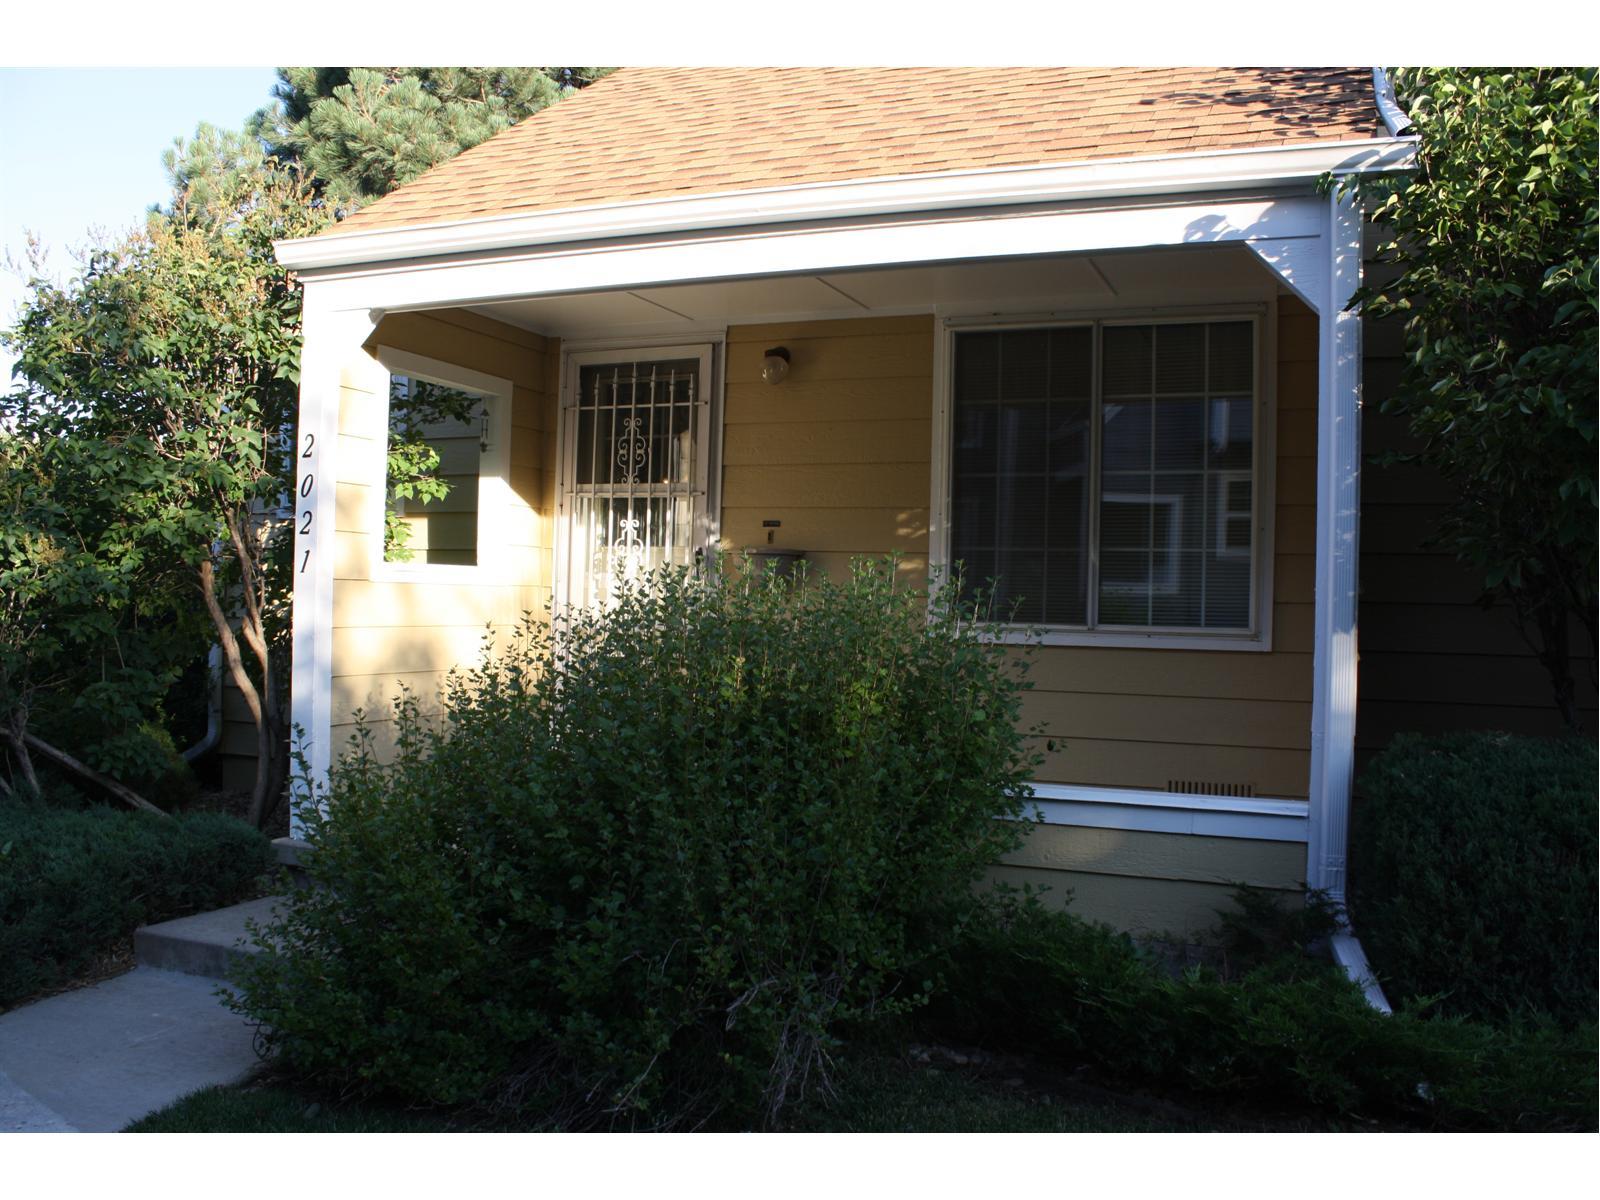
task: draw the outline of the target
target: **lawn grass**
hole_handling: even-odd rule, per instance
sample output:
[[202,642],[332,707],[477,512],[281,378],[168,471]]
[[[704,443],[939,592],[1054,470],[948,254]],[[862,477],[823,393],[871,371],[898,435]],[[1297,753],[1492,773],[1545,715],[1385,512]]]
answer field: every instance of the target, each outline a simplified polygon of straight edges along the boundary
[[[930,1065],[896,1055],[876,1054],[857,1059],[839,1071],[832,1098],[814,1096],[791,1111],[787,1131],[853,1133],[945,1132],[1004,1133],[1187,1132],[1331,1128],[1326,1124],[1274,1121],[1236,1113],[1199,1113],[1146,1097],[1124,1096],[1070,1083],[1004,1078],[1005,1070]],[[269,1077],[253,1084],[202,1089],[128,1126],[127,1132],[162,1133],[416,1133],[476,1131],[514,1132],[522,1128],[513,1117],[486,1121],[480,1114],[404,1110],[373,1103],[321,1098],[288,1079]]]

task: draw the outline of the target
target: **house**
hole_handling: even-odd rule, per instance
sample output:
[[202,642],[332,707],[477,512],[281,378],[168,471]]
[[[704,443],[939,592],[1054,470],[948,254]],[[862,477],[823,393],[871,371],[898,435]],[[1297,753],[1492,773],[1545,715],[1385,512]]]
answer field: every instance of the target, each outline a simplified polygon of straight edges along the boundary
[[[1055,740],[1034,790],[1044,822],[1004,873],[1073,892],[1076,910],[1135,930],[1191,932],[1212,924],[1232,882],[1343,894],[1355,737],[1362,326],[1344,307],[1361,280],[1364,230],[1354,199],[1323,181],[1408,168],[1416,150],[1381,72],[1365,69],[625,69],[439,167],[318,236],[278,246],[306,288],[295,559],[293,708],[315,776],[327,772],[359,709],[382,715],[402,681],[427,697],[449,667],[476,661],[485,626],[602,594],[613,574],[722,547],[801,551],[816,570],[839,571],[851,556],[899,551],[909,576],[958,561],[998,582],[1022,623],[1043,628],[1027,715]],[[385,509],[389,397],[443,388],[470,409],[427,430],[455,487],[443,503]],[[385,549],[386,516],[409,529],[409,562]],[[1359,970],[1359,947],[1345,938],[1339,952]]]

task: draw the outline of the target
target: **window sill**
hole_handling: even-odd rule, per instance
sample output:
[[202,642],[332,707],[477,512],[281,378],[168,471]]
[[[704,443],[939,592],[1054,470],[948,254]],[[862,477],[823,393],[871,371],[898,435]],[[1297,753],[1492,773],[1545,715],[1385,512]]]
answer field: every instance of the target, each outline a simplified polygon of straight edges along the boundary
[[992,636],[994,640],[1016,645],[1071,646],[1110,648],[1167,649],[1238,652],[1270,652],[1271,637],[1266,633],[1232,634],[1158,630],[1147,633],[1127,630],[1092,630],[1009,626]]

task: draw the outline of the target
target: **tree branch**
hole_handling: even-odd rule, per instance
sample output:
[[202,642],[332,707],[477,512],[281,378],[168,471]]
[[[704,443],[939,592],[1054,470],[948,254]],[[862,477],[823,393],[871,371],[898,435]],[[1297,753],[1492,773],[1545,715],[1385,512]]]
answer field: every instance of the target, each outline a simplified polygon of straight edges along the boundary
[[150,812],[169,820],[171,816],[120,782],[95,770],[72,756],[30,733],[23,733],[22,738],[24,743],[61,767],[94,783],[118,799],[137,809]]

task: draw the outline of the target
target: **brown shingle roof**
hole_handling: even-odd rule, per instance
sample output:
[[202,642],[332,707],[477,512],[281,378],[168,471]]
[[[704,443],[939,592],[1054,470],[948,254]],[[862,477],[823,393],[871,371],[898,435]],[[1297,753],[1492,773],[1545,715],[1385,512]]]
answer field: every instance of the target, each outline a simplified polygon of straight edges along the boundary
[[890,68],[631,68],[616,73],[446,163],[345,219],[337,232],[424,224],[636,200],[848,179],[1382,136],[1369,69],[1173,68]]

